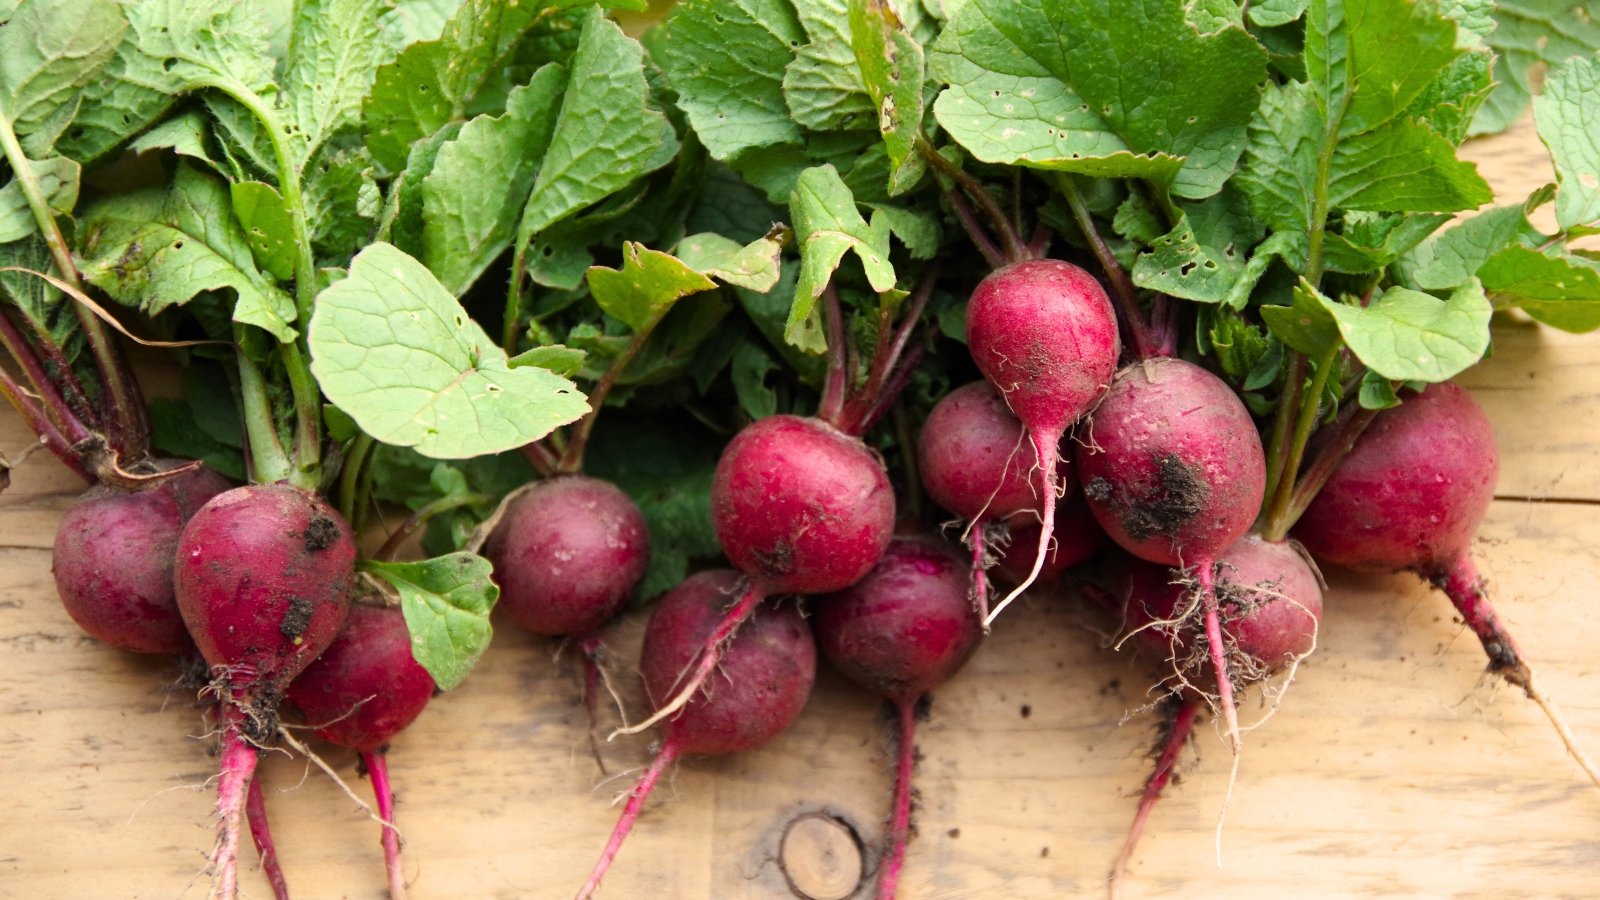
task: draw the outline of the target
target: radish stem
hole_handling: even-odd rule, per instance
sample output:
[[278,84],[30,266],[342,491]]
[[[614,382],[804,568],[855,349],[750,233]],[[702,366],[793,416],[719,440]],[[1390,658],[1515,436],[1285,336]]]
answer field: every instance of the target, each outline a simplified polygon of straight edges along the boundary
[[663,773],[680,755],[679,745],[669,737],[663,744],[642,777],[629,794],[627,803],[600,858],[587,881],[576,896],[577,900],[586,900],[594,894],[637,819],[643,806]]

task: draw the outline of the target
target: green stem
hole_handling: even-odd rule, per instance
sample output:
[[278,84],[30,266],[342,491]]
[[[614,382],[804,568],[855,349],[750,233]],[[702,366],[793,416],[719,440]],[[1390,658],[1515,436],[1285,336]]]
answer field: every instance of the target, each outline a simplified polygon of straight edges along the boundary
[[[73,302],[72,307],[84,334],[104,385],[110,413],[109,442],[124,460],[131,461],[144,457],[148,451],[148,423],[142,396],[124,357],[103,322],[80,303]],[[73,261],[69,247],[18,139],[9,116],[0,108],[0,146],[24,195],[61,278],[77,291],[84,292],[84,286]]]
[[1293,433],[1265,520],[1262,534],[1267,540],[1276,542],[1284,539],[1290,526],[1289,516],[1290,504],[1294,494],[1294,487],[1307,443],[1319,416],[1321,400],[1341,348],[1336,342],[1317,359],[1307,399],[1302,404],[1297,417]]
[[946,158],[920,137],[916,143],[925,160],[936,170],[950,179],[967,193],[989,221],[1000,241],[1006,263],[1014,263],[1028,258],[1027,248],[1006,214],[979,181]]
[[[293,470],[289,459],[278,437],[270,401],[263,376],[258,366],[241,348],[236,350],[241,398],[241,408],[250,455],[250,479],[256,483],[274,483],[289,479]],[[235,325],[236,340],[242,337],[243,326]]]
[[528,245],[519,234],[514,250],[504,314],[502,333],[502,347],[508,356],[515,356],[519,345],[520,330],[518,326],[522,313],[522,296],[521,289],[526,267],[526,254]]
[[1379,411],[1357,406],[1351,407],[1348,415],[1341,413],[1343,421],[1338,424],[1332,438],[1321,447],[1294,488],[1285,522],[1281,523],[1285,532],[1293,527],[1354,445]]
[[296,250],[295,291],[299,335],[282,353],[297,408],[293,480],[297,486],[314,490],[321,480],[321,431],[320,398],[309,368],[309,349],[305,342],[316,293],[315,261],[300,183],[300,175],[290,150],[288,133],[269,104],[246,85],[219,79],[199,86],[214,87],[236,100],[255,116],[262,125],[272,146],[278,169],[279,190],[290,218]]
[[356,506],[361,496],[360,490],[361,474],[376,444],[375,440],[364,432],[360,432],[354,439],[346,455],[340,475],[339,496],[339,509],[346,522],[355,522]]
[[624,349],[615,357],[589,395],[590,410],[573,427],[569,441],[563,450],[555,470],[561,474],[574,474],[582,471],[584,455],[589,438],[608,396],[622,376],[630,363],[641,350],[662,318],[658,317],[645,327],[636,332]]
[[1159,345],[1151,333],[1150,326],[1139,303],[1133,284],[1099,233],[1088,208],[1070,175],[1062,174],[1055,182],[1072,211],[1075,220],[1111,284],[1113,295],[1120,311],[1136,356],[1142,360],[1159,355]]
[[1266,517],[1283,476],[1292,426],[1298,416],[1307,363],[1303,354],[1285,347],[1285,375],[1271,432],[1266,450],[1266,488],[1261,515]]
[[483,494],[467,494],[442,497],[429,502],[412,513],[375,553],[373,559],[380,561],[392,561],[407,538],[434,516],[463,506],[489,503],[493,498]]

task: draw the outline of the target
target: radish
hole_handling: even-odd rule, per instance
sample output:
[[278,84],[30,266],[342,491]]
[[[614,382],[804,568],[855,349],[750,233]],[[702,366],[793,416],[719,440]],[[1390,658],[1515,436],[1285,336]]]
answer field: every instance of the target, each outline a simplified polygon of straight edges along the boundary
[[382,837],[391,898],[399,900],[405,896],[405,883],[386,764],[387,744],[417,718],[432,697],[436,686],[431,676],[413,657],[409,632],[399,608],[353,605],[344,625],[328,648],[289,685],[286,698],[303,712],[320,738],[358,752],[361,765],[370,777],[380,817],[384,822]]
[[[577,896],[582,900],[593,895],[660,777],[673,762],[684,754],[719,755],[753,749],[775,738],[798,716],[808,697],[815,677],[816,645],[798,607],[790,601],[761,605],[723,646],[716,682],[700,686],[676,714],[666,720],[665,734],[653,761],[631,793],[617,824],[590,877]],[[641,670],[647,694],[658,703],[678,692],[683,673],[703,654],[707,639],[726,622],[728,604],[743,592],[744,578],[735,572],[715,569],[693,575],[659,599],[647,627],[641,652]]]
[[289,682],[332,642],[347,613],[356,550],[348,527],[333,509],[313,493],[283,483],[240,487],[218,495],[194,514],[179,536],[174,577],[177,605],[200,653],[211,668],[222,728],[221,776],[218,798],[218,842],[211,858],[219,896],[232,898],[237,892],[237,855],[241,815],[260,747],[276,732],[276,708]]
[[[1115,370],[1119,351],[1117,323],[1109,298],[1097,280],[1084,269],[1060,260],[1028,259],[1000,268],[983,279],[971,295],[965,318],[969,350],[981,373],[999,392],[1025,429],[1037,461],[1055,460],[1062,435],[1101,397]],[[1037,578],[1045,563],[1052,535],[1059,484],[1056,465],[1039,465],[1042,526],[1032,571],[985,617],[985,627]]]
[[915,763],[914,735],[919,701],[954,674],[971,657],[983,634],[967,594],[972,573],[963,559],[940,541],[928,538],[896,538],[874,569],[863,580],[840,592],[819,598],[813,622],[819,648],[826,659],[852,681],[885,697],[894,708],[899,725],[898,756],[892,815],[886,837],[886,850],[877,881],[877,897],[890,899],[895,895],[910,830],[911,780]]
[[55,535],[52,571],[65,610],[84,631],[106,643],[135,652],[179,654],[195,647],[178,611],[173,585],[174,553],[183,524],[208,500],[231,487],[223,477],[208,469],[199,468],[171,478],[150,489],[133,493],[103,485],[89,489],[64,516]]
[[[1140,561],[1130,561],[1124,615],[1124,630],[1142,656],[1172,667],[1163,682],[1171,700],[1161,752],[1144,789],[1136,814],[1110,874],[1111,896],[1116,897],[1145,826],[1187,740],[1209,682],[1247,685],[1294,666],[1314,650],[1324,608],[1319,579],[1298,551],[1288,543],[1267,541],[1254,534],[1245,536],[1222,554],[1213,567],[1218,630],[1211,629],[1211,609],[1191,588],[1187,573]],[[1234,753],[1235,773],[1239,757]]]
[[953,390],[934,406],[924,423],[917,446],[918,470],[923,487],[937,504],[968,522],[965,538],[971,552],[973,591],[980,618],[988,616],[986,563],[992,541],[988,540],[991,525],[1026,527],[1027,521],[1039,522],[1044,501],[1032,478],[1040,457],[1026,440],[1023,426],[989,382],[980,380]]
[[1129,552],[1147,561],[1193,570],[1217,683],[1218,699],[1235,754],[1239,747],[1237,719],[1213,586],[1213,566],[1221,553],[1243,537],[1258,513],[1265,491],[1265,458],[1256,427],[1245,405],[1223,381],[1196,365],[1169,356],[1138,361],[1118,371],[1107,394],[1091,415],[1089,430],[1075,456],[1089,506],[1109,537]]
[[501,591],[499,604],[519,627],[538,635],[575,638],[582,653],[585,679],[584,697],[592,728],[596,713],[596,694],[602,645],[598,633],[632,593],[648,568],[650,556],[649,536],[644,516],[630,497],[610,482],[579,475],[567,475],[536,483],[510,501],[484,549]]
[[1600,772],[1579,747],[1564,719],[1540,688],[1531,669],[1490,602],[1485,580],[1477,571],[1470,554],[1471,543],[1492,502],[1498,471],[1498,454],[1491,424],[1469,392],[1454,383],[1439,383],[1407,396],[1400,406],[1379,414],[1336,468],[1295,525],[1293,533],[1319,560],[1366,571],[1411,571],[1445,592],[1489,657],[1488,670],[1520,689],[1545,712],[1573,758],[1599,787]]

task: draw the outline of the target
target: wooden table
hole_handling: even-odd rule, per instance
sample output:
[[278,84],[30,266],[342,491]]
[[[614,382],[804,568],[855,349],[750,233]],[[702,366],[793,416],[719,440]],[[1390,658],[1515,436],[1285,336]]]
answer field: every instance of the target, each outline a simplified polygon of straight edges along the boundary
[[[1333,575],[1320,651],[1305,665],[1276,718],[1249,736],[1216,867],[1212,846],[1229,760],[1217,732],[1205,727],[1156,813],[1132,871],[1129,896],[1395,896],[1572,897],[1600,895],[1600,793],[1583,780],[1536,709],[1513,691],[1483,679],[1483,653],[1442,598],[1411,577]],[[58,604],[49,573],[53,526],[82,486],[43,453],[21,466],[0,501],[0,790],[0,897],[202,897],[214,769],[190,695],[163,690],[175,675],[166,663],[113,651],[80,634]],[[1126,656],[1103,651],[1069,600],[1040,595],[1008,612],[974,662],[939,695],[921,735],[919,835],[910,849],[902,895],[913,898],[1096,896],[1132,813],[1155,723],[1141,708],[1149,675]],[[568,897],[582,882],[615,820],[614,800],[648,753],[645,737],[605,746],[613,779],[601,779],[588,753],[571,658],[554,659],[555,647],[503,626],[481,667],[459,690],[438,700],[391,751],[414,897]],[[1493,419],[1504,457],[1499,493],[1476,550],[1502,611],[1582,742],[1600,754],[1600,629],[1592,608],[1600,563],[1600,342],[1505,319],[1496,323],[1494,357],[1464,377]],[[853,846],[829,820],[807,819],[784,856],[782,839],[791,821],[821,814],[854,828],[873,867],[891,782],[879,705],[826,673],[799,722],[770,747],[734,759],[686,761],[658,792],[606,883],[605,897],[791,897],[784,863],[802,879],[852,881]],[[271,754],[262,768],[290,884],[302,898],[379,898],[385,886],[377,829],[328,779],[287,755]],[[1508,202],[1550,176],[1528,121],[1469,150]],[[13,452],[29,440],[14,415],[0,415],[0,448]],[[636,615],[612,638],[623,659],[633,658],[643,619]],[[328,750],[328,760],[363,793],[350,754]],[[250,897],[269,895],[253,869],[244,880]]]

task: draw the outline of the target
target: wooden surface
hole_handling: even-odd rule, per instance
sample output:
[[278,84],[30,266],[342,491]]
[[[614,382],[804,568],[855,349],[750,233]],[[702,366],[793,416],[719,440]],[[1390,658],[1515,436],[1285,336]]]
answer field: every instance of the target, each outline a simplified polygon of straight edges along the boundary
[[[1305,664],[1276,717],[1249,736],[1216,867],[1212,846],[1229,760],[1218,734],[1206,726],[1153,819],[1134,866],[1128,896],[1332,897],[1353,896],[1564,897],[1600,896],[1600,793],[1583,781],[1536,710],[1510,690],[1484,681],[1482,650],[1456,623],[1448,603],[1411,577],[1333,575],[1320,651]],[[0,501],[0,797],[0,897],[203,897],[214,767],[191,696],[162,690],[175,674],[163,663],[109,650],[79,633],[57,603],[49,572],[53,525],[81,486],[41,453],[20,467]],[[971,665],[938,696],[919,738],[921,803],[901,895],[912,898],[1097,896],[1145,775],[1153,721],[1139,711],[1150,675],[1124,656],[1103,651],[1070,601],[1041,595],[1007,613]],[[605,746],[613,779],[601,779],[587,751],[571,659],[505,625],[479,669],[458,691],[437,700],[390,754],[414,898],[565,897],[580,885],[614,822],[612,802],[647,756],[648,737]],[[1600,753],[1600,628],[1593,605],[1600,564],[1600,338],[1569,336],[1507,319],[1496,324],[1494,357],[1464,378],[1493,419],[1504,458],[1499,494],[1476,551],[1504,615],[1582,741]],[[768,748],[732,759],[685,761],[662,786],[606,881],[604,897],[793,897],[780,857],[788,845],[800,880],[836,897],[842,869],[875,867],[890,783],[878,703],[825,673],[799,722]],[[385,885],[377,830],[327,778],[281,753],[262,766],[289,884],[301,898],[381,898]],[[1509,201],[1549,176],[1528,122],[1469,151]],[[643,621],[635,615],[611,639],[622,660],[633,658]],[[0,415],[0,448],[11,453],[29,440],[10,411]],[[328,760],[364,795],[350,754],[328,750]],[[244,880],[249,897],[270,896],[254,868]],[[851,828],[866,848],[856,863]]]

